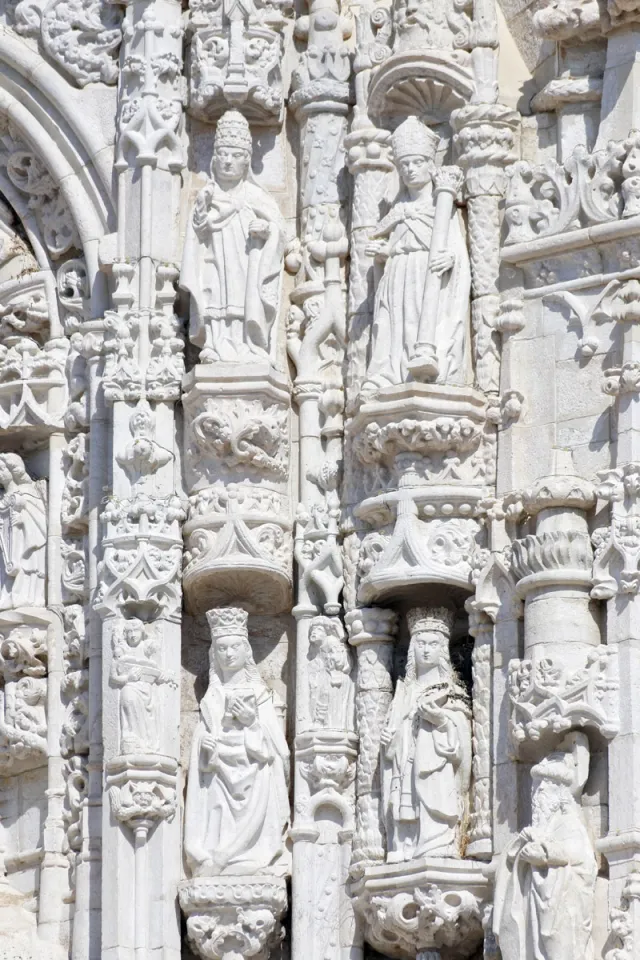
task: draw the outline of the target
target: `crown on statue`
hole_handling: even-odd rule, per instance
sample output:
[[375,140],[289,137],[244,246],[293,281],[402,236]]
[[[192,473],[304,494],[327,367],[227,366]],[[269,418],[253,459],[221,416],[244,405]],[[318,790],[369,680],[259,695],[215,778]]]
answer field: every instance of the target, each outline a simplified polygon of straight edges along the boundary
[[426,632],[437,631],[449,638],[451,634],[455,620],[455,615],[453,611],[446,607],[430,608],[423,607],[410,610],[407,617],[410,634],[413,635],[420,632]]
[[399,125],[393,134],[391,139],[394,156],[396,160],[409,156],[421,156],[434,159],[440,138],[416,117],[412,116]]
[[224,146],[241,148],[251,152],[252,148],[252,138],[249,125],[245,117],[238,110],[228,110],[221,116],[217,124],[215,138],[215,149]]
[[248,636],[248,626],[247,628],[248,614],[244,609],[233,607],[214,608],[206,613],[212,640],[226,636]]

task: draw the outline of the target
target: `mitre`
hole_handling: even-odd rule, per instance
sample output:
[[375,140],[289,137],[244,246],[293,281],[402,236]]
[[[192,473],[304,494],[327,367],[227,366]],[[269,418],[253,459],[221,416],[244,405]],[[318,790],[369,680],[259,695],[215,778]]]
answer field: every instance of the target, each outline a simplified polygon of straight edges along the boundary
[[396,161],[406,156],[420,156],[434,159],[440,138],[421,121],[413,115],[397,127],[391,138],[393,151]]
[[215,149],[225,146],[239,148],[251,151],[253,143],[249,125],[245,117],[238,110],[228,110],[221,116],[216,127],[215,142]]

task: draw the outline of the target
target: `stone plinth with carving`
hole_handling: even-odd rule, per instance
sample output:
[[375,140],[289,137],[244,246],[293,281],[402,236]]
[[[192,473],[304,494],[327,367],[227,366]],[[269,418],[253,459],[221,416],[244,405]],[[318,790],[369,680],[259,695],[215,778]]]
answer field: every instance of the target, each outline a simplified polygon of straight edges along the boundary
[[384,955],[404,960],[424,950],[448,960],[472,957],[483,939],[482,919],[484,906],[490,896],[491,884],[486,866],[474,861],[459,861],[434,857],[401,864],[387,864],[367,868],[364,877],[354,888],[358,908],[364,920],[367,940]]
[[179,886],[179,899],[181,908],[187,919],[187,937],[196,954],[206,960],[231,960],[239,956],[261,960],[267,957],[271,948],[277,945],[285,934],[280,923],[287,907],[286,882],[282,879],[259,876],[203,878],[182,881]]
[[289,390],[285,377],[268,364],[238,365],[198,365],[188,378],[184,403],[188,421],[186,433],[186,471],[189,494],[189,517],[184,529],[186,548],[184,577],[187,602],[193,611],[202,611],[221,603],[239,602],[257,612],[281,612],[290,602],[292,583],[292,522],[290,501]]
[[474,554],[478,541],[477,507],[489,478],[487,471],[487,452],[491,445],[485,429],[485,404],[482,395],[469,388],[426,384],[409,384],[382,390],[375,400],[365,402],[346,428],[356,462],[349,465],[352,496],[362,498],[353,511],[364,528],[358,568],[358,595],[360,602],[369,603],[389,595],[391,591],[429,581],[467,586],[470,582]]

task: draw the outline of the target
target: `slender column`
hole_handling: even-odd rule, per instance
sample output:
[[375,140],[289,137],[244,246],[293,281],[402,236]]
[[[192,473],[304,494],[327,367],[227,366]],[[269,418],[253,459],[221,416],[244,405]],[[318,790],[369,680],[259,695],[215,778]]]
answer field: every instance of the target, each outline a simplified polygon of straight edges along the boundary
[[353,195],[350,240],[350,273],[347,306],[348,337],[347,350],[347,364],[348,372],[346,388],[347,410],[352,409],[359,397],[360,388],[366,377],[367,358],[373,314],[373,260],[364,251],[379,220],[379,205],[388,175],[394,169],[390,157],[390,137],[387,131],[368,125],[351,131],[345,141],[348,151],[349,170],[353,178]]
[[349,612],[346,617],[350,643],[357,649],[358,665],[356,695],[356,720],[360,745],[357,768],[356,832],[354,840],[353,871],[360,876],[367,864],[384,862],[385,856],[385,835],[381,805],[382,799],[379,767],[380,737],[393,696],[393,668],[394,642],[397,625],[396,614],[390,610],[379,608],[360,608]]
[[465,106],[452,115],[460,166],[465,170],[465,182],[469,227],[469,245],[472,279],[472,323],[476,379],[479,387],[487,394],[498,394],[500,379],[500,337],[498,283],[500,263],[500,204],[506,188],[505,167],[515,161],[514,138],[519,121],[517,113],[500,104],[492,103],[476,103]]
[[[297,275],[289,317],[288,350],[296,370],[294,394],[299,410],[300,461],[299,504],[295,540],[298,581],[296,667],[295,815],[293,827],[292,952],[295,956],[311,951],[314,960],[346,960],[362,951],[347,885],[353,827],[356,738],[354,730],[352,666],[340,615],[343,572],[339,524],[344,394],[342,362],[346,339],[342,265],[348,249],[345,227],[344,153],[351,65],[343,43],[349,29],[336,0],[309,0],[308,15],[297,20],[295,33],[309,42],[295,77],[290,103],[300,127],[300,236],[287,267]],[[339,685],[343,704],[318,692],[333,683]],[[327,363],[322,357],[330,341],[335,359]],[[309,910],[309,904],[320,902],[318,910]]]
[[[424,299],[429,305],[429,310],[422,312],[414,356],[410,360],[408,366],[415,379],[422,381],[435,381],[439,372],[436,354],[436,330],[438,319],[438,306],[443,278],[428,267],[428,276],[425,284]],[[458,167],[439,167],[435,175],[434,192],[435,202],[434,219],[431,245],[429,249],[429,265],[434,258],[447,250],[448,235],[455,198],[462,185],[462,172]]]
[[41,869],[38,926],[40,938],[54,942],[60,942],[69,863],[63,853],[65,831],[62,810],[65,788],[60,743],[62,719],[61,683],[63,670],[62,649],[61,588],[61,507],[64,476],[62,458],[65,441],[63,433],[56,432],[49,439],[49,468],[47,542],[47,604],[52,613],[52,623],[48,630],[49,644],[47,698],[47,742],[48,764],[47,813],[43,836],[44,855]]
[[472,657],[473,697],[473,768],[471,804],[469,831],[469,842],[465,852],[469,856],[488,859],[492,856],[492,814],[493,810],[492,769],[492,671],[492,656],[494,625],[488,616],[471,613],[469,631],[475,640]]
[[[76,864],[76,885],[71,950],[72,960],[101,960],[101,917],[103,764],[102,729],[102,663],[101,622],[97,611],[90,607],[87,620],[88,668],[88,709],[87,724],[89,743],[87,766],[87,797],[81,809],[81,845]],[[91,321],[82,339],[81,352],[86,361],[87,399],[88,421],[91,431],[89,462],[87,554],[88,560],[87,578],[90,597],[97,588],[101,537],[99,514],[108,467],[108,412],[100,386],[103,370],[103,321]]]
[[[109,800],[103,807],[101,960],[146,960],[151,955],[177,959],[180,952],[180,928],[174,899],[180,875],[180,823],[176,813],[179,751],[179,701],[182,523],[185,514],[175,488],[178,477],[173,403],[179,398],[183,367],[179,322],[172,312],[179,263],[178,196],[184,157],[182,142],[182,30],[180,5],[174,0],[132,0],[126,7],[116,162],[118,197],[116,258],[109,266],[115,281],[114,310],[107,313],[103,394],[111,410],[111,480],[101,518],[103,554],[92,601],[102,619],[102,695],[104,766]],[[150,722],[128,705],[143,697]]]
[[[605,382],[605,390],[616,394],[615,408],[617,443],[616,467],[602,476],[597,495],[610,503],[610,525],[597,533],[592,596],[607,601],[606,629],[608,645],[614,649],[618,657],[620,716],[619,732],[608,748],[609,833],[597,844],[609,863],[609,903],[612,923],[621,907],[630,925],[630,935],[637,951],[640,935],[637,895],[633,877],[640,866],[640,714],[637,709],[637,686],[640,681],[640,597],[637,586],[640,540],[637,533],[640,514],[637,483],[640,467],[640,421],[638,417],[638,396],[634,389],[625,389],[625,367],[633,372],[640,357],[640,331],[635,312],[637,281],[632,280],[614,286],[609,304],[610,315],[621,325],[623,346],[623,364],[612,389],[611,381]],[[633,385],[633,376],[626,381]]]

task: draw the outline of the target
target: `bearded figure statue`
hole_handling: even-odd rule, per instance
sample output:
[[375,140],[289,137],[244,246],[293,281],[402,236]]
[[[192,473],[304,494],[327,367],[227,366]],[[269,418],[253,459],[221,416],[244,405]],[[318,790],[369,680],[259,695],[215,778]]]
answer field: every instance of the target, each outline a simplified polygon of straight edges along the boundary
[[556,750],[532,768],[532,825],[522,830],[503,856],[498,869],[493,923],[503,960],[590,960],[593,956],[591,931],[597,867],[593,844],[584,820],[580,799],[589,771],[589,745],[585,733],[573,732],[565,737]]
[[229,110],[221,117],[217,124],[210,180],[197,195],[186,233],[180,284],[190,295],[190,339],[201,348],[200,362],[253,362],[274,359],[276,347],[275,327],[279,309],[284,247],[284,224],[276,203],[254,180],[251,173],[252,137],[248,122],[238,111]]
[[274,707],[273,697],[258,673],[248,636],[246,611],[238,608],[220,608],[208,612],[211,635],[209,686],[200,704],[200,720],[193,739],[186,798],[184,843],[187,861],[193,876],[246,875],[267,872],[285,873],[287,869],[285,839],[289,821],[288,780],[289,752],[284,733]]
[[395,862],[427,856],[460,856],[460,835],[466,814],[471,768],[471,711],[466,691],[457,677],[451,663],[449,649],[454,614],[446,608],[427,609],[419,608],[409,612],[410,641],[405,678],[398,681],[393,701],[381,736],[383,792],[388,844],[387,861]]

